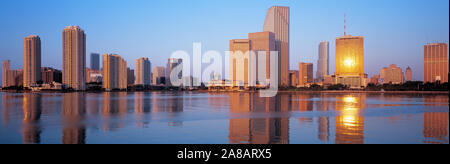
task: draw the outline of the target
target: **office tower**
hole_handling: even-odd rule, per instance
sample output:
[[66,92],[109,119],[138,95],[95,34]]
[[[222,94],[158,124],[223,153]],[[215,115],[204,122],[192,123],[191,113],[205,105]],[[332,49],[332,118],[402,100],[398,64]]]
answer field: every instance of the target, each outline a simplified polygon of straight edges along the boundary
[[135,84],[135,73],[134,69],[128,68],[127,69],[127,77],[128,75],[127,80],[127,85],[131,85]]
[[299,71],[292,70],[290,71],[289,72],[289,76],[290,86],[293,87],[297,87],[298,85],[299,79],[298,81],[299,75]]
[[158,85],[165,84],[165,68],[163,67],[155,67],[152,74],[153,74],[152,78],[153,85]]
[[329,75],[329,42],[325,41],[324,41],[320,43],[319,48],[319,59],[317,63],[317,69],[316,78],[320,80],[321,81],[323,81],[325,76]]
[[[174,68],[182,64],[182,59],[178,59],[170,58],[168,60],[166,71],[166,85],[171,86],[172,86],[172,82],[171,81],[170,76],[172,72],[173,70],[174,72]],[[178,79],[180,79],[181,80],[183,75],[182,70],[178,75]]]
[[392,64],[388,67],[386,67],[380,70],[380,77],[383,81],[383,84],[390,84],[388,83],[397,84],[402,84],[404,80],[403,73],[403,72],[401,68],[396,66],[395,64]]
[[412,81],[412,70],[409,66],[406,70],[405,75],[406,73],[406,81]]
[[140,58],[136,60],[136,85],[151,85],[151,63],[149,59],[147,58]]
[[[281,84],[281,57],[278,53],[278,64],[272,66],[270,60],[270,52],[272,51],[276,51],[276,45],[275,34],[272,32],[267,31],[265,32],[250,33],[248,34],[248,38],[250,41],[250,48],[255,54],[255,58],[253,61],[251,56],[250,58],[250,63],[256,64],[257,65],[251,67],[250,70],[251,77],[255,77],[255,78],[259,77],[259,71],[264,71],[265,73],[265,79],[254,79],[250,78],[250,82],[254,85],[257,80],[262,86],[267,86],[270,78],[270,68],[274,66],[278,66],[278,84]],[[258,53],[264,51],[265,53],[265,64],[264,66],[260,65],[258,61],[263,58],[259,55],[264,55]],[[259,69],[264,69],[265,67],[265,70],[261,70]]]
[[299,84],[297,84],[301,87],[306,87],[313,83],[314,80],[313,75],[313,64],[311,63],[299,63]]
[[100,70],[100,62],[99,58],[100,54],[96,53],[91,53],[90,56],[90,69],[93,70]]
[[276,51],[279,51],[281,58],[281,75],[280,73],[281,81],[281,86],[289,86],[289,79],[288,75],[289,67],[289,46],[290,38],[289,40],[290,34],[290,11],[289,7],[274,6],[269,9],[267,13],[263,29],[263,31],[269,31],[275,33],[276,47]]
[[364,72],[364,37],[358,36],[345,35],[336,39],[336,79],[338,84],[342,84],[350,87],[356,89],[366,86],[367,76]]
[[7,79],[8,87],[17,86],[15,87],[23,86],[23,70],[19,69],[17,70],[8,70],[7,73]]
[[30,87],[31,85],[36,83],[41,80],[41,42],[40,37],[35,35],[27,36],[24,40],[24,63],[23,82],[24,82],[23,86],[26,87]]
[[85,78],[86,56],[86,35],[84,31],[80,27],[76,26],[67,26],[63,31],[63,84],[67,87],[71,88],[75,90],[85,90],[86,86],[85,85]]
[[2,62],[2,87],[9,87],[10,84],[8,82],[8,72],[10,69],[10,61],[8,60],[6,60]]
[[434,82],[439,81],[442,83],[448,82],[449,61],[448,58],[448,44],[444,43],[432,43],[434,44],[429,44],[424,46],[424,80],[425,83],[429,82],[433,83]]
[[61,83],[62,81],[62,72],[59,70],[53,68],[47,67],[42,67],[41,70],[41,78],[44,84],[49,84],[53,82]]
[[243,86],[247,86],[249,85],[250,67],[250,53],[251,49],[250,40],[246,39],[236,39],[234,40],[230,40],[230,60],[229,58],[230,66],[230,77],[232,82],[232,86],[234,87]]
[[127,89],[127,64],[125,60],[120,57],[122,56],[111,54],[104,54],[103,57],[103,88],[109,91],[116,89]]

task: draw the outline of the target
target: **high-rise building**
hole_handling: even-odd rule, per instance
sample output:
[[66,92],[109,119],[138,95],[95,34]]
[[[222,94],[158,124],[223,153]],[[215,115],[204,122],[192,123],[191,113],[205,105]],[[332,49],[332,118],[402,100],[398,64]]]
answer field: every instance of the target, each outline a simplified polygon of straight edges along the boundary
[[406,81],[412,81],[412,69],[409,67],[408,67],[405,72],[406,77]]
[[425,83],[430,82],[434,82],[439,81],[442,83],[448,82],[449,61],[448,58],[448,44],[444,43],[432,43],[434,44],[429,44],[424,46],[424,80]]
[[140,58],[136,60],[136,85],[151,85],[151,63],[149,59],[147,58]]
[[313,64],[311,63],[299,63],[299,80],[298,85],[301,87],[305,87],[314,82],[313,73]]
[[380,75],[374,75],[374,76],[370,78],[369,83],[376,85],[380,84],[379,83]]
[[367,76],[364,72],[364,37],[358,36],[345,35],[336,39],[336,79],[338,84],[342,84],[356,89],[366,86]]
[[250,59],[251,47],[250,40],[246,39],[237,39],[233,40],[230,40],[230,61],[229,59],[230,65],[229,64],[230,68],[229,74],[230,72],[230,78],[232,82],[232,86],[236,87],[239,86],[247,86],[249,85],[250,67]]
[[153,85],[158,85],[165,84],[165,68],[163,67],[156,67],[153,69],[152,78]]
[[84,31],[80,27],[76,26],[67,26],[63,31],[63,84],[67,87],[71,88],[75,90],[85,90],[86,86],[85,79],[86,55],[86,35]]
[[323,81],[325,76],[329,75],[329,42],[325,41],[324,41],[320,43],[319,48],[319,59],[317,63],[317,69],[316,78],[320,80],[321,81]]
[[103,88],[109,91],[116,89],[127,89],[128,76],[127,75],[127,64],[125,60],[120,57],[122,56],[111,54],[104,54],[103,57]]
[[8,81],[8,72],[11,68],[10,67],[10,61],[8,60],[6,60],[2,62],[2,87],[9,87],[10,85]]
[[61,83],[62,81],[62,72],[59,70],[53,68],[47,67],[42,67],[41,70],[41,78],[44,84],[49,84],[53,82]]
[[128,68],[127,69],[127,77],[128,75],[127,79],[127,83],[128,85],[132,85],[135,84],[135,73],[134,69]]
[[7,73],[7,79],[8,87],[17,86],[15,87],[23,86],[23,70],[19,69],[17,70],[8,70]]
[[102,77],[103,71],[101,70],[95,70],[88,68],[86,68],[86,73],[85,71],[86,77],[85,76],[86,83],[91,83],[96,82],[98,83],[102,81]]
[[403,72],[401,68],[396,66],[397,65],[393,64],[388,67],[386,67],[380,70],[380,77],[382,80],[384,85],[385,84],[390,84],[388,83],[397,84],[402,84],[404,81]]
[[24,63],[23,82],[24,82],[23,86],[26,87],[30,87],[31,85],[36,83],[41,80],[41,42],[40,37],[35,35],[27,36],[24,40]]
[[290,70],[292,71],[289,71],[289,75],[290,79],[289,77],[290,85],[292,87],[297,87],[298,85],[299,79],[298,81],[299,75],[299,71],[294,70]]
[[[281,72],[281,59],[279,55],[278,56],[278,64],[276,65],[271,65],[270,56],[271,51],[276,51],[276,45],[275,34],[272,32],[267,31],[265,32],[250,33],[248,34],[248,38],[250,41],[250,48],[253,53],[254,53],[256,58],[252,60],[251,56],[249,62],[251,66],[251,62],[252,63],[257,65],[250,67],[250,74],[254,74],[255,75],[249,77],[255,77],[256,79],[250,78],[250,82],[253,84],[258,81],[262,86],[267,86],[270,78],[270,68],[274,66],[277,66],[278,74],[278,84],[281,84],[281,76],[280,78]],[[258,64],[263,54],[259,54],[259,52],[263,52],[264,50],[265,54],[265,62],[264,66]],[[258,75],[259,71],[264,71],[265,73],[265,79],[257,79]],[[261,70],[259,69],[264,69],[265,67],[265,70]]]
[[[174,68],[182,64],[182,59],[169,58],[168,61],[166,71],[166,85],[171,86],[172,86],[172,82],[171,81],[170,76],[172,72],[173,70],[174,72]],[[182,74],[182,70],[178,75],[178,79],[182,80],[183,72]]]
[[100,70],[100,62],[99,58],[100,54],[96,53],[91,53],[90,56],[90,69],[93,70]]
[[289,86],[289,56],[290,28],[290,7],[273,6],[268,10],[264,24],[263,31],[269,31],[274,33],[276,42],[275,48],[279,53],[281,57],[280,65],[281,69],[281,74],[279,75],[281,79],[281,86]]

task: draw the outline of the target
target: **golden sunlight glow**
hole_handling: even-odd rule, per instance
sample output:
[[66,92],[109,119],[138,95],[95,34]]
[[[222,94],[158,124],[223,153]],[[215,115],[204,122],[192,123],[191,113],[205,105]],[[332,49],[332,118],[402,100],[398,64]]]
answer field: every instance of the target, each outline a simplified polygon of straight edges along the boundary
[[350,59],[346,59],[344,62],[344,65],[347,67],[353,67],[355,64],[354,60]]
[[352,96],[348,97],[344,97],[343,100],[345,103],[357,103],[357,101],[355,97],[350,97]]

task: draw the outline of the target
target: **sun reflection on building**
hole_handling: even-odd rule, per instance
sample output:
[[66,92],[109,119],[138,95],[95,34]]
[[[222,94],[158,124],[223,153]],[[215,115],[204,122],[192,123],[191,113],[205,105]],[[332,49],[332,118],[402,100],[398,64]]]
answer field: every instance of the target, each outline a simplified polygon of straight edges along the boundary
[[338,96],[336,104],[336,110],[340,112],[336,118],[336,125],[335,132],[336,130],[335,139],[335,144],[364,144],[364,117],[360,115],[359,111],[365,108],[365,95],[347,95],[345,96]]

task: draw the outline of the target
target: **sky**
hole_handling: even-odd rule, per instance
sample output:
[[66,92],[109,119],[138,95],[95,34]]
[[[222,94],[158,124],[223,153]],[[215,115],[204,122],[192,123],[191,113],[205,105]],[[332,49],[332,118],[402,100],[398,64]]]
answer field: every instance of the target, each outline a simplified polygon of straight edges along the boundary
[[298,70],[298,62],[313,62],[315,71],[318,58],[318,48],[320,41],[330,41],[330,75],[335,71],[335,39],[344,34],[344,13],[347,13],[347,34],[365,37],[365,72],[372,76],[379,73],[380,68],[395,64],[404,69],[409,66],[413,69],[413,80],[422,80],[423,46],[428,43],[449,42],[449,0],[443,0],[253,0],[113,0],[0,0],[0,61],[11,60],[12,69],[23,68],[23,38],[29,35],[39,35],[42,43],[42,66],[62,69],[62,31],[66,26],[77,25],[86,31],[87,39],[87,66],[89,66],[89,53],[94,52],[103,54],[108,53],[120,54],[128,63],[129,67],[134,68],[136,58],[149,57],[153,66],[165,66],[170,55],[177,50],[182,50],[192,54],[193,42],[202,42],[202,53],[210,50],[219,51],[223,55],[229,48],[229,39],[246,39],[249,33],[262,31],[267,10],[272,6],[290,6],[290,69]]

